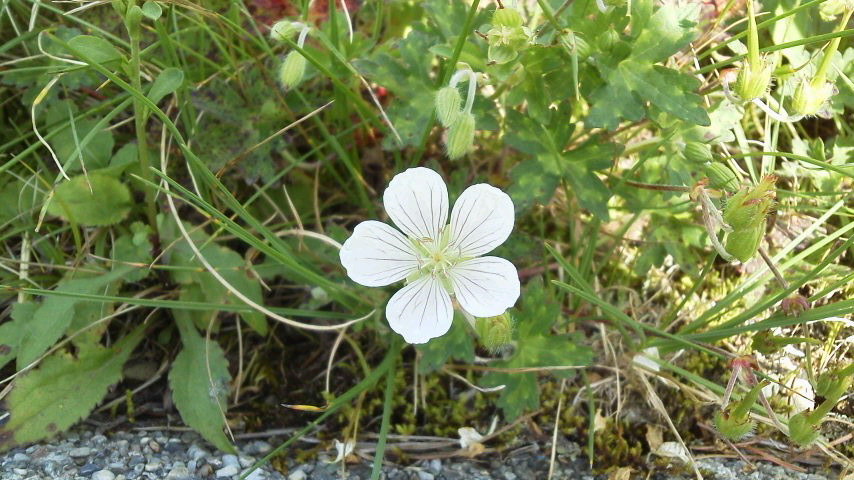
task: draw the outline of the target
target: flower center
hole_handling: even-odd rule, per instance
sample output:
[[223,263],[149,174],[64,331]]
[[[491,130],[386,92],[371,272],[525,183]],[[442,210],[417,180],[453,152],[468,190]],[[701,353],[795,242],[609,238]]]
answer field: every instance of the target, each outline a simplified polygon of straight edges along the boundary
[[424,238],[415,238],[411,239],[412,242],[418,255],[419,267],[419,274],[423,275],[428,274],[445,280],[448,276],[451,268],[462,259],[457,248],[450,245],[450,229],[447,225],[441,231],[438,239]]

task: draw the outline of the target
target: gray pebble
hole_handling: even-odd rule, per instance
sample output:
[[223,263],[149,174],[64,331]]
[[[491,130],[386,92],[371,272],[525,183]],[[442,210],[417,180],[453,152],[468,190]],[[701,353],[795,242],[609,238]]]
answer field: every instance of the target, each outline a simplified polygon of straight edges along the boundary
[[166,477],[167,480],[184,480],[189,478],[191,474],[188,468],[182,464],[174,466],[169,472]]
[[245,479],[246,480],[266,480],[266,476],[262,469],[256,469],[247,475],[248,470],[243,471],[241,475],[246,475]]
[[115,480],[115,474],[110,470],[103,469],[105,470],[100,470],[92,474],[91,480]]
[[87,477],[102,469],[99,465],[92,463],[88,463],[81,467],[78,473],[81,476]]
[[145,471],[150,472],[156,471],[161,469],[163,465],[161,461],[155,458],[151,460],[147,463],[146,464],[144,468]]
[[227,465],[220,469],[215,472],[216,478],[227,477],[231,477],[239,474],[239,468],[234,465]]
[[305,480],[308,478],[306,473],[301,469],[298,469],[290,474],[288,477],[288,480]]
[[75,448],[69,451],[68,455],[73,458],[81,458],[88,457],[91,453],[91,449],[87,447],[78,447],[80,448]]
[[222,456],[222,461],[224,466],[232,466],[239,467],[240,465],[239,460],[237,456],[232,454],[227,454]]
[[29,456],[23,453],[15,453],[12,458],[13,461],[18,462],[26,462],[30,460]]

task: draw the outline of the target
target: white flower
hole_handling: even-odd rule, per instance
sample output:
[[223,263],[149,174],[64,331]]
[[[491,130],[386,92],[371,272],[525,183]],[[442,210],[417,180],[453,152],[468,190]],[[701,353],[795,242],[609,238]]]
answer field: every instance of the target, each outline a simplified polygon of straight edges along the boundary
[[449,206],[447,188],[439,174],[432,170],[422,167],[409,169],[395,176],[384,193],[383,200],[388,215],[404,234],[386,224],[371,220],[360,223],[340,251],[340,259],[350,278],[362,285],[374,287],[384,286],[406,279],[406,285],[392,296],[386,308],[386,316],[392,329],[404,337],[408,343],[424,343],[447,332],[452,324],[453,312],[451,296],[455,297],[463,310],[476,317],[489,317],[499,315],[515,304],[520,294],[520,284],[515,266],[505,259],[491,256],[481,257],[505,241],[514,226],[514,207],[508,195],[496,188],[486,184],[472,185],[462,193],[455,204],[448,223]]

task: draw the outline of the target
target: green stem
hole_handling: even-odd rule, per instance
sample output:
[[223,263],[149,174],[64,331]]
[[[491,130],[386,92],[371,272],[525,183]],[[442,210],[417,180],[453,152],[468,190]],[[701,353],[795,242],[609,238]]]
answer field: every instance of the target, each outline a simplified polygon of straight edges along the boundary
[[[384,397],[384,403],[381,427],[375,453],[373,467],[371,476],[371,480],[379,480],[382,470],[382,466],[390,424],[390,420],[392,409],[396,369],[396,360],[398,356],[396,353],[392,358],[390,366],[386,375],[386,383]],[[391,350],[399,351],[399,340],[395,339]]]
[[[836,37],[830,41],[815,76],[812,81],[813,86],[819,86],[824,84],[826,80],[826,74],[832,62],[833,57],[836,52],[841,41],[841,37]],[[844,14],[842,20],[834,31],[835,32],[839,32],[843,30],[852,16],[853,9],[849,9]]]
[[[133,102],[134,106],[135,128],[138,147],[138,156],[140,168],[140,173],[143,179],[153,182],[153,175],[151,171],[147,143],[146,126],[149,113],[141,100],[134,98]],[[131,52],[130,66],[131,70],[131,81],[134,88],[142,93],[140,65],[140,33],[129,31]],[[145,209],[149,224],[156,234],[157,229],[155,195],[155,191],[149,188],[145,188]]]

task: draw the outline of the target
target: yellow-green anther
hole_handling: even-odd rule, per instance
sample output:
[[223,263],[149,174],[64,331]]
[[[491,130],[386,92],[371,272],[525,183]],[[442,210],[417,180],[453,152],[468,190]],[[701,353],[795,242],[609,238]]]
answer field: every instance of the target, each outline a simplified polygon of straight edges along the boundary
[[447,155],[453,160],[463,156],[472,148],[474,139],[475,121],[474,115],[468,112],[463,112],[457,116],[456,120],[451,125],[448,130],[446,143]]
[[457,87],[447,86],[438,91],[435,98],[435,105],[437,116],[441,124],[445,127],[450,127],[460,113],[462,99]]

